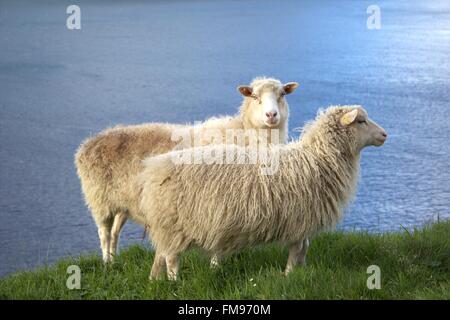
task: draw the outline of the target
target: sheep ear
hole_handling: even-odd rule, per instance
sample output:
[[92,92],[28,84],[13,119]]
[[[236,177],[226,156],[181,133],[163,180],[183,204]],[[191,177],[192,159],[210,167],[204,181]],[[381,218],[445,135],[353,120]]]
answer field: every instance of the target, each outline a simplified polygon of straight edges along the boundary
[[341,117],[340,122],[343,126],[347,126],[351,124],[356,120],[358,113],[358,109],[355,109],[351,111],[346,113]]
[[244,96],[249,97],[252,95],[253,91],[252,87],[248,86],[240,86],[237,88],[240,93]]
[[284,84],[283,88],[285,93],[288,94],[289,94],[295,91],[296,88],[299,87],[299,83],[295,82],[289,82],[285,84]]

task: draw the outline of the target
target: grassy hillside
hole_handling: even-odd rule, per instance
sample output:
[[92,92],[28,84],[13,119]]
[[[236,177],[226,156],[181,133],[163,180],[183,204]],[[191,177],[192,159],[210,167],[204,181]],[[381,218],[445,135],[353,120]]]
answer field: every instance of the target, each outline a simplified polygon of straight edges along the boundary
[[[45,267],[33,272],[22,272],[0,279],[0,298],[5,299],[450,299],[450,221],[435,224],[411,233],[407,232],[381,235],[372,235],[364,233],[326,233],[313,240],[308,257],[308,265],[304,268],[299,268],[286,278],[280,274],[287,258],[287,250],[275,245],[246,250],[228,258],[218,270],[210,270],[207,257],[195,250],[185,254],[182,261],[181,280],[176,282],[162,281],[150,282],[148,278],[154,254],[141,246],[134,246],[123,250],[113,265],[104,267],[98,254],[60,261],[57,265]],[[81,290],[70,290],[66,288],[67,267],[73,264],[79,265],[82,273]],[[369,290],[366,285],[368,276],[366,272],[368,265],[378,265],[381,269],[381,290]]]

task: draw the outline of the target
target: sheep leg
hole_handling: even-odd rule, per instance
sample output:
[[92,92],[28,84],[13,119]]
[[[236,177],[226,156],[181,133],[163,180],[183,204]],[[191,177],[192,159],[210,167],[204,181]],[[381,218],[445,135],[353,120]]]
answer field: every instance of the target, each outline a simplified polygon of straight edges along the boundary
[[310,243],[308,238],[305,238],[302,243],[302,247],[298,257],[298,264],[302,266],[305,266],[306,264],[306,257],[307,253]]
[[158,279],[165,270],[166,266],[166,260],[164,256],[157,252],[155,254],[154,260],[149,278],[150,280],[154,280]]
[[166,256],[167,274],[169,280],[177,280],[178,273],[179,269],[179,262],[180,258],[179,254],[171,254]]
[[112,219],[105,219],[107,220],[102,220],[98,222],[97,221],[98,233],[99,237],[102,251],[103,259],[104,262],[107,263],[111,261],[110,247],[111,233],[112,223]]
[[210,267],[211,269],[215,269],[220,266],[221,257],[217,254],[214,254],[211,259],[210,262]]
[[305,263],[306,254],[309,246],[309,242],[308,239],[303,239],[303,240],[299,242],[292,245],[289,250],[289,255],[286,267],[284,273],[286,275],[287,275],[292,271],[295,266],[300,265],[304,265]]
[[114,221],[112,227],[110,245],[110,250],[111,258],[112,260],[115,256],[117,252],[121,229],[122,229],[124,225],[128,218],[128,216],[126,212],[121,212],[116,215],[115,214]]

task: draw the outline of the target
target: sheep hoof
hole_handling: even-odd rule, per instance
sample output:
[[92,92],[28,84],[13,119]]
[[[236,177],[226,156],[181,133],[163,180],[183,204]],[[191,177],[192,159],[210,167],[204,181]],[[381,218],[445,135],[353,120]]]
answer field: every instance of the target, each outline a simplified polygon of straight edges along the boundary
[[221,260],[217,254],[213,255],[210,261],[210,268],[213,270],[217,269],[220,265],[220,260]]
[[113,262],[113,255],[111,254],[105,254],[107,255],[103,255],[103,262],[105,265],[110,263]]
[[151,274],[150,273],[149,278],[148,276],[149,281],[153,282],[159,280],[158,277],[159,276],[155,276]]
[[159,273],[151,272],[148,278],[148,279],[150,279],[148,280],[153,282],[154,281],[163,280],[164,278],[163,273]]
[[286,276],[284,277],[288,276],[289,272],[290,274],[290,270],[284,270],[286,271],[282,271],[280,272],[282,276]]
[[176,272],[168,271],[167,274],[167,279],[170,281],[176,281],[178,277],[178,273]]

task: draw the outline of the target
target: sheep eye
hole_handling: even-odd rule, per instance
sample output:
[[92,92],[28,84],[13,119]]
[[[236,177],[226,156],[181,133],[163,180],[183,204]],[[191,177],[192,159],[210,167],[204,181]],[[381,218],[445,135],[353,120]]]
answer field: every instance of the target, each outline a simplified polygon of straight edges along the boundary
[[259,105],[260,104],[262,103],[261,99],[257,96],[255,95],[250,96],[255,100],[258,101]]
[[367,123],[365,119],[363,120],[358,120],[358,123],[362,124],[363,123]]

